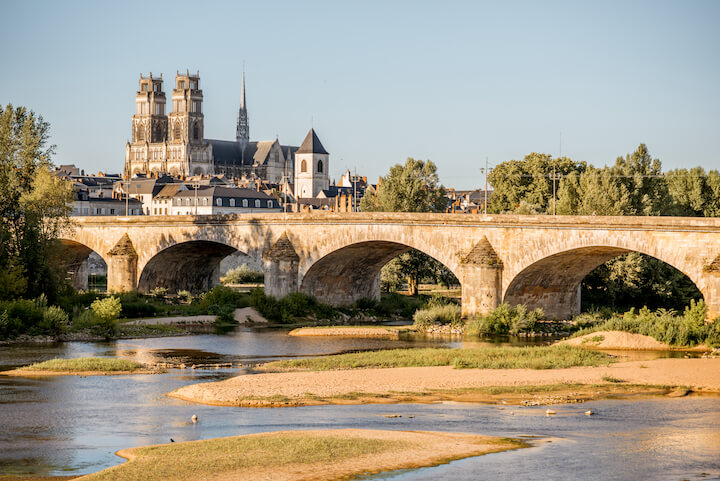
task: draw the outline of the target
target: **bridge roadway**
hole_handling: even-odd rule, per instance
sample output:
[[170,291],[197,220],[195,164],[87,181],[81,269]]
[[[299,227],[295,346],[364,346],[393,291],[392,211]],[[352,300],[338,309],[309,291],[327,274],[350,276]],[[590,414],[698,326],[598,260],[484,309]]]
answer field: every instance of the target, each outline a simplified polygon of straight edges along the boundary
[[62,234],[65,261],[82,286],[87,256],[95,250],[108,264],[108,289],[112,291],[148,290],[161,285],[172,292],[183,289],[199,292],[219,282],[218,266],[223,257],[238,251],[263,260],[267,294],[281,296],[293,291],[305,292],[333,305],[347,304],[361,298],[378,298],[380,294],[380,269],[392,258],[414,247],[440,261],[456,275],[462,286],[463,315],[485,312],[503,302],[541,308],[551,317],[568,318],[580,311],[580,282],[591,270],[610,259],[633,250],[660,259],[686,274],[703,293],[711,319],[720,314],[720,218],[561,216],[478,215],[398,213],[315,213],[311,214],[258,214],[207,216],[74,217],[74,227]]

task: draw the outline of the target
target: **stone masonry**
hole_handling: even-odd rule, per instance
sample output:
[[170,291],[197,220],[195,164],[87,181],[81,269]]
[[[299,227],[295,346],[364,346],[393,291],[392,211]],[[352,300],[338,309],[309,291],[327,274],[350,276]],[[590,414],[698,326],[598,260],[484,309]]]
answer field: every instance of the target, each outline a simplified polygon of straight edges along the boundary
[[568,318],[580,311],[579,283],[593,268],[614,257],[634,250],[658,258],[686,274],[703,294],[712,319],[720,313],[720,218],[560,216],[473,215],[393,213],[319,213],[315,214],[274,214],[207,216],[76,217],[74,228],[64,236],[66,247],[85,257],[93,250],[108,264],[108,290],[119,291],[137,289],[144,292],[160,285],[174,291],[181,289],[202,290],[217,283],[220,260],[238,251],[262,263],[266,276],[266,292],[279,296],[298,289],[331,304],[347,304],[361,298],[380,297],[379,273],[384,263],[413,247],[426,253],[446,265],[461,281],[463,315],[485,312],[504,302],[542,308],[550,317]]

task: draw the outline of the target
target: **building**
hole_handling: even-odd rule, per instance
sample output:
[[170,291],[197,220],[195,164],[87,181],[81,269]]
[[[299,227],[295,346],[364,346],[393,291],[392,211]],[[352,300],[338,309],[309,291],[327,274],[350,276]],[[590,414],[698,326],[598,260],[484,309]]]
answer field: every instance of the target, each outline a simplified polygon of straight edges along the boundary
[[447,213],[472,213],[476,214],[484,212],[486,199],[489,200],[493,192],[478,189],[474,190],[460,190],[448,189],[446,195],[448,199]]
[[211,185],[205,185],[176,183],[165,185],[153,199],[150,215],[209,215],[277,212],[282,212],[282,206],[276,198],[261,191],[252,189]]
[[172,96],[172,112],[166,114],[166,101],[162,77],[141,76],[136,94],[136,111],[132,118],[132,138],[126,145],[124,179],[140,176],[159,177],[166,174],[181,179],[191,176],[204,176],[223,175],[230,179],[254,180],[259,179],[268,184],[293,184],[293,192],[298,196],[313,197],[329,186],[329,155],[312,128],[300,147],[280,144],[278,139],[267,141],[251,141],[245,91],[245,77],[243,73],[240,105],[238,115],[235,140],[206,139],[204,129],[203,92],[200,88],[199,73],[193,74],[176,74]]

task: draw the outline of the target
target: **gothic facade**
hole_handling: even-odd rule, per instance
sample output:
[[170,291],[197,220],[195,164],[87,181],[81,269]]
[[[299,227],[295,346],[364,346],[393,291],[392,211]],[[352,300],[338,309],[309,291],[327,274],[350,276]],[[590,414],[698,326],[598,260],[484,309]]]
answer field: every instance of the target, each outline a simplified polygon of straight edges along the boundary
[[153,175],[169,174],[175,177],[183,177],[199,175],[224,175],[230,178],[258,179],[271,184],[292,184],[296,197],[314,197],[321,191],[329,187],[329,155],[320,142],[315,132],[311,129],[301,147],[281,145],[279,141],[250,141],[248,117],[245,90],[245,77],[243,73],[240,105],[234,141],[206,139],[204,134],[203,93],[200,87],[199,73],[192,75],[188,72],[176,75],[172,98],[172,112],[166,114],[166,102],[162,77],[140,77],[139,90],[136,95],[136,112],[132,119],[132,141],[126,144],[124,178],[130,178],[138,174]]

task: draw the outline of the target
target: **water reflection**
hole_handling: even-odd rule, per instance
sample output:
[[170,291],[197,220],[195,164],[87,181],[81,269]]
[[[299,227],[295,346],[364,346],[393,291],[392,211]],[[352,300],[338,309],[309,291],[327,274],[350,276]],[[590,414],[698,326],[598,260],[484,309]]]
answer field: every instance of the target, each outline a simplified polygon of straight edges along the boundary
[[[336,406],[275,409],[230,408],[196,405],[164,396],[168,392],[190,383],[220,380],[243,372],[236,369],[200,370],[185,369],[161,375],[35,378],[0,378],[0,474],[74,475],[92,472],[122,462],[113,452],[124,447],[189,440],[286,429],[314,429],[352,427],[442,430],[514,436],[528,434],[554,438],[552,442],[533,449],[475,458],[435,468],[381,476],[373,479],[683,479],[707,471],[720,478],[720,398],[636,401],[610,401],[589,403],[599,414],[588,418],[581,413],[589,406],[559,406],[555,417],[544,416],[544,408],[505,408],[469,404]],[[418,336],[405,337],[400,341],[373,339],[290,337],[281,331],[240,329],[227,336],[208,335],[109,342],[3,346],[0,350],[0,370],[55,357],[118,356],[139,360],[174,361],[199,364],[227,362],[248,364],[284,357],[297,357],[366,349],[423,346],[476,347],[486,343]],[[403,418],[384,418],[385,413],[401,413]],[[197,425],[190,421],[192,414],[200,416]]]

